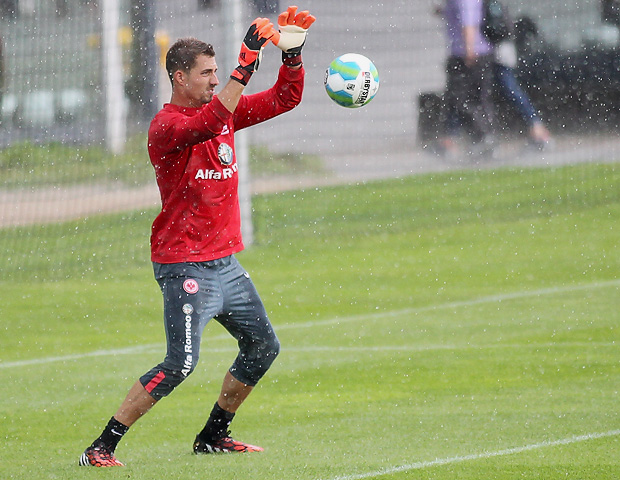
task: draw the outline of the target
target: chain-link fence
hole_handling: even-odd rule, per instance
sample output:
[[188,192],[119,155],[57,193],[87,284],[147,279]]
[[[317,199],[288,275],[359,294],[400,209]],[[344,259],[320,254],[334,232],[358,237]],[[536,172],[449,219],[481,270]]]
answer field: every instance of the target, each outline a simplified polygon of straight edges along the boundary
[[[518,165],[546,166],[570,162],[616,162],[620,143],[617,136],[620,83],[620,45],[618,6],[616,1],[552,0],[542,4],[533,0],[512,1],[509,8],[521,27],[519,76],[555,137],[554,148],[544,151],[527,149],[527,132],[520,122],[506,119],[496,158],[483,164],[469,157],[451,161],[437,156],[432,148],[437,136],[438,108],[445,82],[446,41],[443,21],[433,2],[404,0],[385,1],[369,0],[348,1],[308,0],[302,5],[317,17],[304,48],[306,83],[303,102],[297,109],[247,132],[252,160],[250,186],[252,193],[315,185],[351,182],[457,168],[473,168]],[[0,138],[0,223],[3,230],[19,225],[58,222],[117,211],[133,211],[158,206],[159,198],[145,148],[146,131],[152,114],[170,99],[170,87],[162,62],[168,46],[179,37],[193,36],[214,44],[222,82],[235,65],[228,64],[224,44],[230,19],[225,17],[227,0],[2,0],[0,30],[2,42],[2,88]],[[333,58],[351,51],[371,57],[379,70],[381,85],[376,98],[364,108],[351,110],[336,106],[323,91],[324,71]],[[252,78],[248,92],[260,91],[272,85],[281,59],[278,49],[268,46],[259,72]],[[275,17],[286,5],[276,0],[241,1],[244,26],[257,16]]]

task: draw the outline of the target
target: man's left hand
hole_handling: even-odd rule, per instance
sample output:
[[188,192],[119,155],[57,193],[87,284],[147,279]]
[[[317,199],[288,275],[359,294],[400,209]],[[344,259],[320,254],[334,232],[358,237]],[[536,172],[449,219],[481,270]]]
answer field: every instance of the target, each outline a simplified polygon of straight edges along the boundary
[[305,42],[308,28],[315,22],[316,18],[307,11],[302,11],[298,13],[296,6],[290,6],[286,11],[281,13],[278,18],[279,31],[271,39],[274,44],[283,51],[283,61],[286,65],[291,66],[301,65],[301,51]]

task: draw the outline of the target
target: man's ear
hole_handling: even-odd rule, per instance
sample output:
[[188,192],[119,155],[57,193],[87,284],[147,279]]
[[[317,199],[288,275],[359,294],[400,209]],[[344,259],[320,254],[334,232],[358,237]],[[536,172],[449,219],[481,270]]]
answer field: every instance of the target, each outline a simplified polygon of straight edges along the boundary
[[176,70],[173,74],[173,82],[174,86],[177,86],[182,87],[186,85],[186,73],[181,70]]

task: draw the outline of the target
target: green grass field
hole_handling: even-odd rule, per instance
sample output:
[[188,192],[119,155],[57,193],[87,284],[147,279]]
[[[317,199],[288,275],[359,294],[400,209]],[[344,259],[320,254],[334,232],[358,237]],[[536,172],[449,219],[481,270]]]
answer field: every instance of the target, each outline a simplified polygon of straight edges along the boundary
[[235,344],[214,321],[205,330],[201,362],[193,375],[130,430],[116,452],[127,468],[102,470],[77,467],[78,455],[97,436],[136,378],[162,359],[164,344],[160,295],[148,262],[148,234],[154,211],[87,219],[76,223],[0,230],[6,252],[2,267],[0,314],[0,479],[311,479],[315,480],[490,479],[615,479],[620,477],[620,418],[618,407],[620,380],[620,222],[620,165],[583,165],[564,168],[441,173],[347,187],[333,187],[255,197],[256,244],[238,256],[257,284],[283,345],[280,357],[240,411],[232,426],[235,437],[266,447],[264,454],[194,457],[190,445],[215,400],[224,372],[236,354]]

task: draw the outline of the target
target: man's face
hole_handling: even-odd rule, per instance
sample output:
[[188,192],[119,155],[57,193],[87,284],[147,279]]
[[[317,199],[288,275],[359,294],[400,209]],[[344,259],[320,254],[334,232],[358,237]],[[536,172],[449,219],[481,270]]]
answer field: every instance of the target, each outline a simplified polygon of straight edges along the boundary
[[204,104],[209,103],[213,98],[215,87],[220,83],[216,75],[217,65],[214,57],[203,55],[199,55],[193,68],[186,74],[185,81],[185,95],[193,107],[199,107]]

